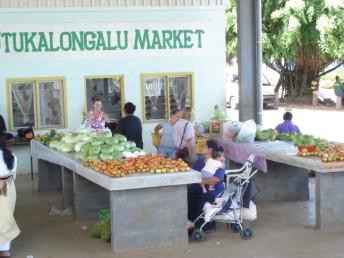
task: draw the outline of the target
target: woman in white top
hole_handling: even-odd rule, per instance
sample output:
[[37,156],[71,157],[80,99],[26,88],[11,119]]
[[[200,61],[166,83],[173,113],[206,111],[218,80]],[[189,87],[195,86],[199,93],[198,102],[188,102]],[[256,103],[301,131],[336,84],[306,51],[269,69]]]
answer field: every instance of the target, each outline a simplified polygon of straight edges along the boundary
[[11,151],[7,149],[6,144],[6,133],[0,133],[0,215],[0,257],[11,257],[10,249],[10,245],[12,240],[19,235],[20,231],[16,223],[13,215],[15,206],[16,198],[16,191],[14,182],[16,175],[17,160],[15,156]]
[[197,157],[195,149],[195,138],[194,127],[192,123],[191,122],[192,119],[194,114],[193,109],[189,106],[185,106],[182,111],[181,115],[181,119],[175,124],[173,132],[173,139],[176,150],[177,149],[185,147],[188,149],[188,156],[183,160],[191,167],[197,159]]

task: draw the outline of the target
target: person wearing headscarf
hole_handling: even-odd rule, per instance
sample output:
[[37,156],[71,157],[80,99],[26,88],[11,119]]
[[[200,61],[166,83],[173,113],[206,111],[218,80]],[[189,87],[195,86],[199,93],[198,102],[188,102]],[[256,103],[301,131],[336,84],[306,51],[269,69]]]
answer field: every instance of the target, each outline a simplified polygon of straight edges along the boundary
[[16,190],[14,181],[16,177],[17,160],[15,155],[11,151],[7,149],[6,144],[6,134],[2,132],[0,135],[0,215],[0,257],[11,257],[10,249],[12,240],[19,235],[20,231],[17,225],[13,215],[15,207],[16,199]]

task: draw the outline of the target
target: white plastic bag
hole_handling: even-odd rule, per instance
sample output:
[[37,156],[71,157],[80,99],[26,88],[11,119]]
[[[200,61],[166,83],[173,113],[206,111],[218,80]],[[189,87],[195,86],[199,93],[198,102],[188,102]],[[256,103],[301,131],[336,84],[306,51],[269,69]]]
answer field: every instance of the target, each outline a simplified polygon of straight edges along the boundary
[[235,137],[237,136],[240,131],[242,124],[240,121],[234,121],[230,123],[226,123],[224,127],[222,136],[223,140],[234,141]]
[[248,210],[247,208],[243,208],[242,213],[243,211],[243,219],[247,220],[252,221],[256,219],[257,219],[257,210],[256,205],[252,202],[254,201],[250,201]]
[[248,120],[243,123],[242,124],[241,128],[236,138],[236,141],[239,142],[253,142],[255,138],[256,132],[256,124],[253,119],[249,120]]
[[83,129],[86,129],[90,131],[91,132],[92,130],[90,126],[90,124],[89,119],[85,119],[85,120],[82,125],[77,128],[74,132],[78,132]]

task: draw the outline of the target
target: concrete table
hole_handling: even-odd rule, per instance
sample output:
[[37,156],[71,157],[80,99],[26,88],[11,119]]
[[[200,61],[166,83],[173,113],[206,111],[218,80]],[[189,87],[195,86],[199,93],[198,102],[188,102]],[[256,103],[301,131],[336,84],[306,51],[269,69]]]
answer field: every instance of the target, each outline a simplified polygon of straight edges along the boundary
[[242,165],[250,154],[254,154],[256,158],[254,161],[262,165],[262,170],[268,173],[257,173],[254,178],[261,191],[256,198],[260,202],[283,201],[309,200],[309,170],[315,171],[316,175],[316,226],[318,229],[339,228],[344,228],[344,193],[343,189],[344,181],[344,167],[332,168],[328,168],[328,164],[324,164],[319,158],[315,157],[306,158],[296,156],[297,150],[295,146],[290,142],[277,141],[271,142],[238,143],[234,142],[226,141],[220,138],[214,138],[225,150],[226,158],[232,161],[230,163],[231,168],[236,168]]
[[155,174],[146,173],[129,175],[121,178],[110,178],[88,167],[82,166],[81,162],[75,161],[72,154],[59,152],[46,147],[36,141],[31,141],[32,157],[38,158],[39,170],[39,191],[45,191],[61,189],[64,197],[65,207],[72,206],[75,218],[78,220],[96,218],[96,210],[110,207],[112,234],[111,245],[115,252],[170,246],[188,245],[187,222],[187,184],[197,183],[201,182],[201,176],[199,172],[195,171]]

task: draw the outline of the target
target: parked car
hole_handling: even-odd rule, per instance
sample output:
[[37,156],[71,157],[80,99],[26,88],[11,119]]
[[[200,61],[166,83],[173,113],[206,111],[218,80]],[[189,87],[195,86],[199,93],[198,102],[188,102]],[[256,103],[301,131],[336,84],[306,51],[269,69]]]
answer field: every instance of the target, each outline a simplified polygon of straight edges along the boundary
[[[238,75],[232,75],[232,78],[228,81],[230,81],[227,85],[226,94],[227,92],[227,98],[226,96],[228,106],[233,109],[235,109],[238,107],[239,95]],[[274,87],[267,78],[263,73],[262,80],[263,88],[262,86],[263,102],[263,107],[265,108],[269,105],[274,105],[275,101],[275,96]]]

